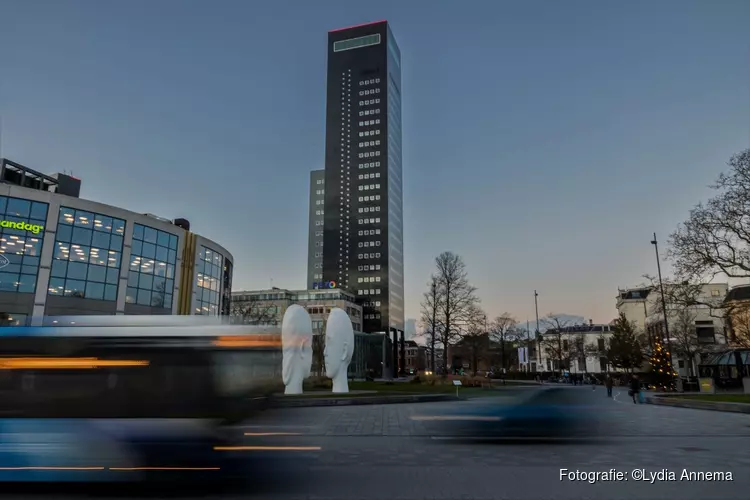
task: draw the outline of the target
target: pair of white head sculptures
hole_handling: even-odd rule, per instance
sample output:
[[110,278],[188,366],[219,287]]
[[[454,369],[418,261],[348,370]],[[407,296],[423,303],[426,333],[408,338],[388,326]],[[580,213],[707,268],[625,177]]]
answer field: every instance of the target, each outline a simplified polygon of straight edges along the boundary
[[[285,312],[282,323],[282,377],[285,388],[285,394],[303,394],[303,380],[310,376],[312,363],[312,343],[313,335],[311,318],[305,309],[298,305],[291,305]],[[352,359],[354,346],[354,334],[350,319],[344,310],[335,307],[329,314],[326,327],[324,357],[326,369],[326,376],[332,379],[332,393],[348,393],[348,367]]]

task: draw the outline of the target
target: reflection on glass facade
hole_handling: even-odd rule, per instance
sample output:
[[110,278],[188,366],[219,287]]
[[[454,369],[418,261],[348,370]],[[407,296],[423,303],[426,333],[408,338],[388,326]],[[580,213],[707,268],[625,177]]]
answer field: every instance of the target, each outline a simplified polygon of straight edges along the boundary
[[110,301],[116,301],[125,227],[125,220],[83,210],[64,207],[60,207],[48,293],[52,295],[60,295]]
[[0,313],[0,326],[4,327],[13,326],[28,326],[28,316],[25,314],[19,314],[3,312],[4,313]]
[[6,197],[0,197],[0,291],[31,293],[35,292],[48,209],[48,204],[18,198]]
[[202,315],[220,315],[220,286],[223,280],[224,257],[219,253],[203,246],[201,246],[198,262],[197,277],[197,292],[195,314]]
[[233,270],[232,263],[227,259],[224,260],[223,275],[223,290],[220,315],[231,316],[231,300],[232,280]]
[[176,235],[138,224],[134,225],[129,269],[126,302],[148,306],[172,309],[173,300],[174,282],[178,240]]
[[404,310],[403,241],[402,160],[401,79],[400,52],[389,26],[388,28],[388,111],[387,116],[388,122],[388,209],[388,288],[388,308],[389,324],[384,326],[404,329]]

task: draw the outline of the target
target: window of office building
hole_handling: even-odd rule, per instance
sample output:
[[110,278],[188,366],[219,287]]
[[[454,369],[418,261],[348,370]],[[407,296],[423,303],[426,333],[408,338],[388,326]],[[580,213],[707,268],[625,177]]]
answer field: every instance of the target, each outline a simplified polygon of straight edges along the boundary
[[134,224],[129,270],[126,302],[155,307],[172,309],[178,236],[146,226]]
[[116,301],[125,226],[124,220],[83,210],[65,207],[61,207],[59,212],[54,253],[48,290],[48,294],[112,301]]
[[196,309],[195,313],[201,315],[219,315],[220,285],[224,259],[220,253],[202,246],[201,247],[198,262],[198,269],[197,274],[198,280],[197,284],[198,288]]
[[0,291],[6,291],[26,293],[34,293],[37,279],[48,208],[47,204],[18,198],[0,197]]

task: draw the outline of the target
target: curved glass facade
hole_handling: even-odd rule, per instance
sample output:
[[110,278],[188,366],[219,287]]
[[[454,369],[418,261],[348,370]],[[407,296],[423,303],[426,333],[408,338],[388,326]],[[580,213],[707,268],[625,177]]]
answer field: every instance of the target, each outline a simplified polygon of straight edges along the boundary
[[88,211],[66,207],[60,207],[55,238],[55,245],[47,294],[111,301],[116,301],[118,280],[120,272],[125,224],[124,220]]
[[201,246],[198,260],[197,279],[197,292],[195,314],[200,315],[220,315],[220,302],[221,296],[220,291],[223,278],[224,259],[223,255],[204,246]]
[[[1,184],[4,195],[0,195],[0,326],[42,323],[44,317],[91,315],[140,315],[197,314],[218,316],[230,314],[233,263],[231,254],[216,243],[203,238],[168,220],[148,214],[140,214],[98,203],[56,193],[41,191],[18,185]],[[178,278],[184,282],[184,291],[178,282]]]
[[0,291],[10,292],[31,293],[35,292],[48,209],[48,204],[19,198],[0,196]]
[[140,224],[134,224],[128,279],[126,302],[147,306],[171,309],[173,304],[175,269],[177,259],[178,237],[173,234]]

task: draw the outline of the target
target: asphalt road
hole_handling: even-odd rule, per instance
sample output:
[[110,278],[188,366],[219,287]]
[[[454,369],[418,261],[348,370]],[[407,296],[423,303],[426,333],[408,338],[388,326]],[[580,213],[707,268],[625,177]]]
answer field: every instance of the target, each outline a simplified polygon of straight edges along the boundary
[[[265,414],[264,418],[240,429],[251,444],[316,447],[320,450],[290,452],[296,461],[278,463],[275,475],[265,472],[273,487],[259,492],[252,488],[237,493],[211,494],[215,498],[314,499],[366,500],[439,499],[665,499],[747,499],[750,486],[750,415],[745,415],[646,405],[634,405],[623,392],[608,400],[603,388],[568,388],[584,397],[598,418],[591,428],[591,442],[525,443],[480,443],[441,438],[429,423],[412,417],[438,414],[462,405],[467,408],[487,403],[480,400],[450,403],[293,409]],[[623,475],[619,481],[560,480],[561,469],[584,473],[614,471]],[[732,473],[732,481],[679,480],[684,471]],[[651,480],[649,474],[667,471],[677,477]],[[645,470],[646,482],[634,477],[633,470]],[[26,493],[5,498],[30,498]]]

